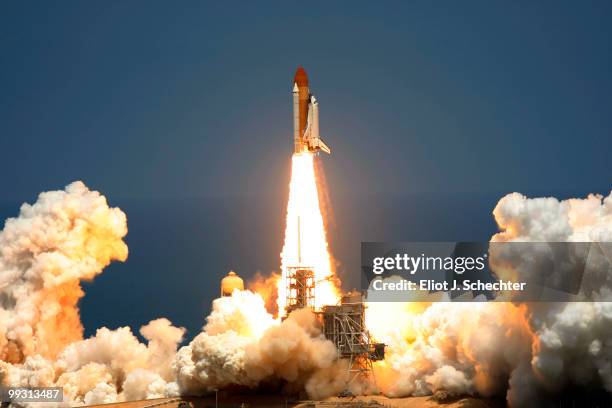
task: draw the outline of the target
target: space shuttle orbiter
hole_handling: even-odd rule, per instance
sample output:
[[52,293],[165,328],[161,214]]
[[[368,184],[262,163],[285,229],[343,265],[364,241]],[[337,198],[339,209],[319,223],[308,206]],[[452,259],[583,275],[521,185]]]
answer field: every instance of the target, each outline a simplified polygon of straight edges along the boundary
[[318,103],[315,97],[310,93],[307,74],[303,68],[299,66],[296,71],[294,79],[293,94],[294,135],[295,154],[307,151],[312,152],[322,151],[330,155],[330,148],[321,140],[319,132],[319,120]]

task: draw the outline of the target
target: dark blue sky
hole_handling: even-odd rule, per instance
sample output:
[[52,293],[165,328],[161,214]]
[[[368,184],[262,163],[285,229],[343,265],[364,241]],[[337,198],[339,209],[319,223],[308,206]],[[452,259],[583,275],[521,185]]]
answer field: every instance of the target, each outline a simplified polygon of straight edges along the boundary
[[[395,2],[223,2],[65,2],[2,2],[0,10],[0,217],[15,216],[19,202],[34,200],[39,191],[58,189],[79,178],[128,213],[130,258],[125,265],[115,265],[89,288],[83,306],[87,331],[101,324],[140,324],[163,313],[195,331],[216,289],[216,279],[232,267],[245,275],[278,267],[291,148],[291,80],[297,64],[305,65],[321,108],[321,131],[334,153],[324,160],[336,221],[331,243],[346,270],[358,266],[358,244],[361,240],[456,239],[486,239],[494,229],[490,213],[497,199],[506,192],[566,196],[611,190],[612,110],[612,4],[608,2]],[[126,301],[133,283],[144,282],[142,293]],[[102,310],[112,288],[116,310]]]

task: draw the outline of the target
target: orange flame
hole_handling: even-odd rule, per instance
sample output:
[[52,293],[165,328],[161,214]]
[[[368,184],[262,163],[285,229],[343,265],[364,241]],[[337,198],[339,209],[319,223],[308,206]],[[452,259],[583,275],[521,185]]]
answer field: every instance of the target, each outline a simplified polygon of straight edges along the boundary
[[312,153],[305,152],[293,155],[289,199],[288,204],[284,245],[281,255],[282,276],[278,283],[278,305],[279,315],[285,315],[286,299],[286,283],[288,272],[288,267],[301,265],[313,268],[315,280],[315,309],[320,309],[323,305],[336,304],[339,298],[339,290],[335,283],[330,258],[322,214],[320,207]]

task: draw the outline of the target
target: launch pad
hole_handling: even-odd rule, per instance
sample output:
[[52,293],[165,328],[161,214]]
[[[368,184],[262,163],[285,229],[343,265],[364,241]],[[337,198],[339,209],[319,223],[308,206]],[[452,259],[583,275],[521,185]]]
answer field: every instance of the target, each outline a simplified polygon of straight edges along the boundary
[[325,337],[335,345],[338,353],[338,358],[348,360],[348,384],[359,379],[366,379],[373,375],[372,362],[384,359],[385,344],[373,342],[365,325],[365,305],[362,299],[362,294],[358,292],[351,292],[343,296],[339,305],[325,305],[320,313],[322,320]]

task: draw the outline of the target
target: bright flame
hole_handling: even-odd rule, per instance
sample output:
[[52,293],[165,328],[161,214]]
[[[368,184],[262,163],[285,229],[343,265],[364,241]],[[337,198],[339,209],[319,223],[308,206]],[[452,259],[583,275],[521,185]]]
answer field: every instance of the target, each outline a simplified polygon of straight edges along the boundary
[[313,269],[315,278],[315,308],[320,309],[323,305],[336,304],[339,299],[339,291],[334,282],[323,219],[320,207],[313,158],[313,154],[307,152],[293,155],[284,247],[281,254],[282,277],[278,284],[278,307],[280,316],[285,315],[286,297],[286,283],[289,266],[306,266]]

